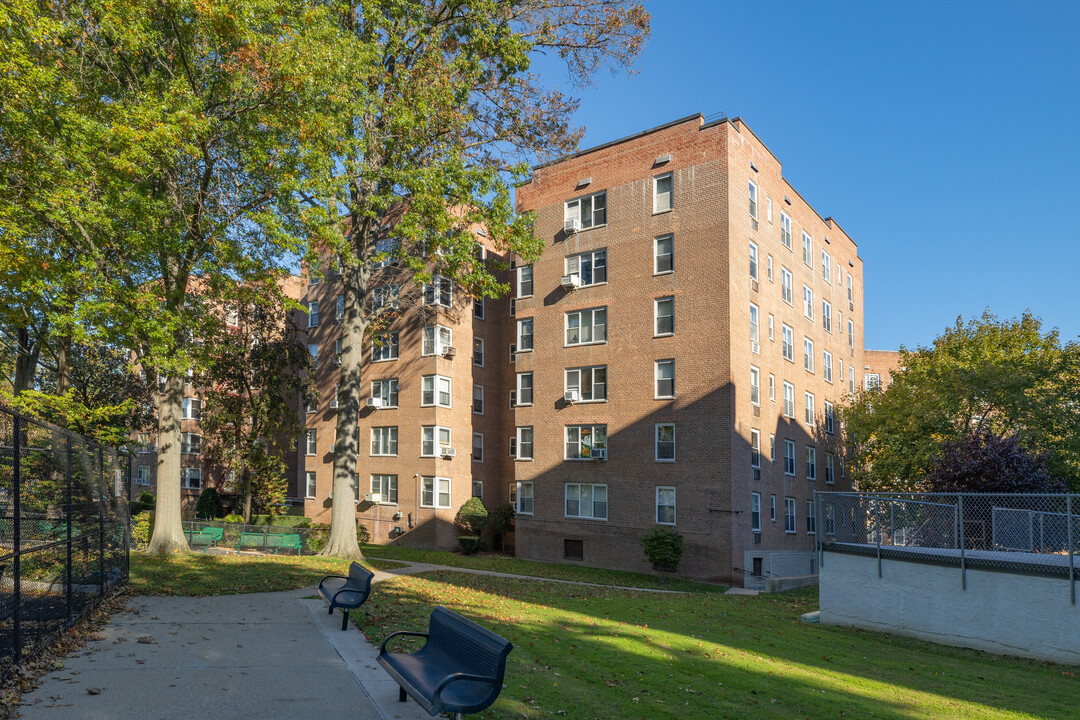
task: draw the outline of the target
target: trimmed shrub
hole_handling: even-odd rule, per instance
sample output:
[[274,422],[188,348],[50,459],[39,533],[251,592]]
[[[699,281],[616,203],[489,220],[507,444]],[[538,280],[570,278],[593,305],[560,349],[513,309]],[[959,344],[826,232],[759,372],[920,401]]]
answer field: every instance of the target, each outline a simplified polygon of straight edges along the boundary
[[469,532],[473,535],[479,535],[488,522],[489,517],[489,513],[482,500],[477,497],[471,497],[463,504],[458,513],[456,524],[461,528]]
[[143,511],[132,517],[131,541],[134,549],[145,549],[148,545],[152,534],[153,518],[153,513],[150,511]]
[[224,517],[224,523],[243,523],[243,519],[242,515],[236,514],[229,514]]
[[459,536],[459,545],[463,555],[471,555],[476,553],[480,549],[481,539],[476,536]]
[[642,535],[641,542],[648,560],[653,564],[655,568],[674,571],[680,562],[684,547],[683,537],[673,529],[661,526],[657,526]]
[[330,526],[326,523],[313,523],[310,528],[305,544],[307,550],[316,554],[327,545]]
[[269,525],[273,527],[295,528],[306,527],[310,527],[312,524],[311,518],[303,516],[289,515],[251,515],[250,525]]
[[223,517],[224,513],[223,505],[218,491],[214,487],[209,487],[202,490],[197,501],[195,509],[195,514],[196,518],[207,519],[213,519]]

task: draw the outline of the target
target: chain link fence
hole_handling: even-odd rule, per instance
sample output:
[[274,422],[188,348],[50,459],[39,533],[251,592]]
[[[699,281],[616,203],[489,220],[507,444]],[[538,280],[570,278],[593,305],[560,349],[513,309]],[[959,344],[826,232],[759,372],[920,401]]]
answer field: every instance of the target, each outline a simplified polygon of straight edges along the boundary
[[1068,578],[1074,604],[1078,554],[1080,550],[1080,495],[947,493],[918,494],[880,493],[817,493],[817,500],[822,529],[819,539],[819,551],[845,552],[958,565],[961,569],[982,568]]
[[104,447],[89,439],[0,407],[0,677],[36,654],[127,581],[129,568],[128,506],[124,492],[131,468],[130,457],[117,449]]
[[219,521],[196,521],[183,521],[185,536],[193,550],[202,550],[206,552],[241,553],[256,553],[286,555],[315,555],[325,547],[329,533],[329,527],[295,526],[249,525]]

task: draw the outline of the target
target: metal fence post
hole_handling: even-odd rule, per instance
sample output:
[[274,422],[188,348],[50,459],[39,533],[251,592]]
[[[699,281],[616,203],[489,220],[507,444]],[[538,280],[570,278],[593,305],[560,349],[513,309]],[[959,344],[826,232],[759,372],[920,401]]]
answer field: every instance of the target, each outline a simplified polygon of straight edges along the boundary
[[880,579],[882,575],[881,540],[880,503],[880,499],[875,499],[874,505],[875,509],[874,516],[875,524],[876,546],[878,573]]
[[99,500],[98,502],[99,556],[98,560],[99,568],[99,597],[103,598],[105,591],[105,554],[104,539],[105,535],[104,528],[105,491],[104,480],[104,461],[103,450],[99,446],[98,451]]
[[66,621],[70,624],[73,614],[72,610],[73,596],[73,567],[72,534],[73,511],[72,504],[72,450],[70,437],[65,437],[66,462],[65,473],[65,518],[67,526],[66,537],[66,602],[67,606]]
[[820,530],[817,537],[818,561],[818,566],[819,576],[823,565],[823,547],[825,531],[825,525],[823,511],[822,495],[820,491],[815,491],[815,502],[817,506],[816,517],[820,526]]
[[14,609],[12,631],[15,664],[19,664],[22,657],[21,617],[22,613],[21,590],[21,444],[22,423],[18,415],[13,415],[13,481],[12,485],[13,499],[13,538],[14,542],[13,567],[13,595]]
[[1073,496],[1070,494],[1066,496],[1067,504],[1067,540],[1069,552],[1069,570],[1070,600],[1072,605],[1076,606],[1075,573],[1075,550],[1073,530],[1073,525],[1074,521],[1072,509],[1072,500]]
[[958,494],[958,540],[960,548],[961,569],[962,583],[962,589],[966,591],[966,564],[964,523],[963,500],[963,494]]

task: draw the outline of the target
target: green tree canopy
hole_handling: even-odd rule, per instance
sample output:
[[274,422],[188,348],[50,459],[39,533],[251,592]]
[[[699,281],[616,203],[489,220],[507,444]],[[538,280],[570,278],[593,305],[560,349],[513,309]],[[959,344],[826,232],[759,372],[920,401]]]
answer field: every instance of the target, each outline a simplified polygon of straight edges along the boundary
[[1019,447],[1044,459],[1050,476],[1080,488],[1080,345],[1073,341],[1062,345],[1056,330],[1043,331],[1040,320],[1027,312],[1015,319],[1000,320],[989,312],[966,323],[960,318],[928,347],[901,350],[901,369],[893,374],[892,384],[885,390],[870,389],[858,395],[841,413],[852,453],[854,479],[859,490],[918,490],[947,442],[957,446],[964,437],[986,433],[1000,437],[1015,437]]

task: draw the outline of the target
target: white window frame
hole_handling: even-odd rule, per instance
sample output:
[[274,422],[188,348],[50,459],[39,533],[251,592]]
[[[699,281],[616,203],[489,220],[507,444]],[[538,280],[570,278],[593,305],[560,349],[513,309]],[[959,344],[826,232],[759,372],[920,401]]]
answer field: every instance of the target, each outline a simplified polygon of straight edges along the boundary
[[827,350],[823,350],[823,377],[825,381],[831,384],[833,383],[833,369],[832,356],[831,352]]
[[[482,463],[484,460],[484,437],[482,433],[473,433],[472,457],[472,461]],[[479,447],[479,455],[478,457],[477,450]],[[479,445],[476,443],[479,438]]]
[[835,484],[835,455],[830,452],[826,452],[825,475],[825,485],[831,485]]
[[815,353],[813,340],[808,337],[804,336],[804,370],[810,373],[815,373]]
[[[484,386],[474,384],[473,388],[472,407],[472,412],[475,414],[484,415]],[[479,406],[476,404],[479,400]],[[479,391],[479,396],[477,392],[477,391]]]
[[813,269],[813,239],[811,235],[804,230],[802,234],[803,252],[803,260],[804,264]]
[[[674,236],[671,234],[654,237],[653,245],[654,253],[654,261],[653,265],[654,269],[653,275],[661,275],[673,273],[674,269]],[[660,253],[660,243],[665,240],[670,241],[670,252],[663,254]],[[670,258],[669,263],[671,267],[667,269],[660,269],[660,259],[664,257]]]
[[827,284],[831,284],[832,280],[831,279],[832,275],[831,268],[832,266],[830,254],[823,248],[821,251],[822,259],[821,257],[822,265],[822,275],[823,279]]
[[181,454],[202,455],[203,441],[202,443],[203,436],[199,433],[181,432]]
[[806,526],[808,535],[816,535],[816,510],[814,500],[807,500],[807,505]]
[[[571,347],[602,344],[607,343],[607,306],[588,308],[564,313],[564,347]],[[590,320],[588,326],[591,339],[587,341],[582,340],[585,334],[585,325],[584,321],[586,317]],[[572,329],[577,330],[577,341],[571,342],[570,335]],[[597,323],[596,319],[597,313],[603,313],[603,323]],[[571,323],[571,317],[577,317],[577,326],[572,328]],[[602,331],[603,339],[597,339],[598,329]]]
[[[608,487],[606,483],[565,483],[564,488],[564,517],[571,518],[606,521],[608,517],[609,502]],[[577,494],[578,514],[570,514],[568,506],[570,501],[571,488],[575,488]],[[584,515],[582,491],[582,487],[590,487],[589,493],[591,502],[589,513]],[[605,512],[602,516],[596,513],[599,502],[603,504]],[[602,488],[604,500],[597,500],[597,492]]]
[[[436,374],[428,375],[422,376],[421,391],[421,407],[437,407],[452,408],[452,378]],[[445,393],[447,397],[447,404],[440,402],[440,397],[444,391],[442,387],[443,383],[440,381],[445,381]],[[429,391],[431,394],[431,402],[425,402],[425,396]],[[430,391],[427,387],[430,379]]]
[[319,356],[319,347],[317,343],[308,343],[308,348],[309,354],[313,361],[313,366],[316,370],[318,368]]
[[768,338],[769,342],[774,342],[774,317],[772,313],[769,313],[767,318]]
[[770,498],[770,522],[776,523],[777,519],[776,510],[776,495],[771,493]]
[[750,510],[751,528],[752,532],[761,532],[761,497],[759,492],[751,492],[751,506]]
[[[573,424],[564,426],[564,461],[585,462],[594,460],[592,450],[605,449],[605,459],[609,459],[607,453],[608,446],[607,429],[607,424]],[[584,430],[588,430],[590,438],[590,444],[588,448],[589,455],[584,455],[585,444],[581,442]],[[572,431],[576,431],[575,450],[575,454],[571,454],[570,448]],[[603,433],[603,440],[597,442],[596,438],[599,433]]]
[[319,302],[317,301],[310,301],[307,303],[308,327],[309,329],[318,327],[319,323]]
[[[516,347],[516,353],[532,352],[534,339],[533,330],[533,317],[519,319],[517,322]],[[527,336],[528,342],[522,342]],[[527,326],[528,333],[523,332]]]
[[794,386],[791,382],[783,381],[783,417],[790,419],[794,419]]
[[782,355],[783,359],[794,364],[793,343],[794,345],[794,329],[785,323],[782,326]]
[[443,355],[449,348],[453,347],[453,331],[450,327],[439,324],[425,325],[422,330],[422,357]]
[[[533,371],[516,373],[516,390],[514,394],[514,407],[525,407],[533,405],[535,389],[533,381]],[[527,392],[529,398],[528,402],[523,401],[527,390]]]
[[201,490],[203,486],[202,483],[202,468],[185,466],[181,468],[181,488],[191,490]]
[[[674,206],[673,179],[673,173],[669,172],[654,177],[652,182],[653,190],[653,214],[658,214],[672,211]],[[668,182],[667,199],[666,208],[661,202],[662,196],[659,186],[660,182],[666,179]]]
[[198,420],[201,418],[202,404],[202,399],[191,397],[184,397],[182,403],[182,419],[187,420]]
[[750,396],[751,404],[755,406],[760,406],[760,371],[758,367],[752,366],[750,368]]
[[761,464],[760,441],[760,431],[756,429],[751,429],[750,434],[751,464],[750,462],[752,468],[760,468]]
[[[398,407],[398,395],[399,383],[397,378],[390,378],[388,379],[379,379],[371,381],[371,397],[378,398],[384,403],[380,407],[384,409],[394,408]],[[388,401],[392,398],[395,400],[392,404]]]
[[751,180],[748,180],[748,211],[751,218],[757,221],[758,215],[758,185]]
[[834,434],[835,428],[835,412],[834,405],[831,401],[825,400],[824,405],[825,432],[829,434]]
[[370,428],[371,437],[370,456],[375,457],[393,457],[397,456],[398,442],[398,430],[397,426],[374,426]]
[[[451,478],[436,476],[421,476],[421,498],[420,507],[441,509],[451,507]],[[431,498],[426,503],[425,498]],[[445,494],[445,502],[442,500]]]
[[534,511],[534,484],[531,482],[518,482],[516,485],[517,502],[516,513],[524,515],[533,515]]
[[793,277],[791,271],[784,266],[781,266],[781,275],[782,301],[790,306],[793,306]]
[[[532,297],[534,290],[534,269],[532,264],[519,266],[516,270],[516,298],[522,298]],[[527,283],[528,293],[524,290]]]
[[[671,399],[675,397],[675,359],[662,359],[654,362],[654,399]],[[671,368],[671,376],[670,380],[671,386],[671,393],[667,395],[660,394],[660,382],[663,380],[668,380],[668,378],[661,378],[660,373],[662,365]]]
[[758,246],[752,240],[749,244],[749,277],[755,281],[759,280],[758,267]]
[[317,490],[317,475],[315,471],[305,471],[305,499],[315,499]]
[[[677,501],[676,488],[672,486],[657,486],[655,490],[655,520],[656,524],[661,525],[675,526],[677,523]],[[666,508],[671,507],[670,521],[661,519],[661,507]],[[670,504],[662,503],[662,495],[670,494]]]
[[805,422],[808,427],[815,427],[816,423],[815,398],[813,393],[806,391],[804,392],[805,414]]
[[[421,446],[420,457],[442,457],[442,448],[453,448],[453,438],[452,428],[436,425],[426,425],[421,427]],[[425,445],[430,445],[432,452],[425,452]]]
[[398,334],[395,330],[395,332],[383,333],[379,335],[382,344],[372,341],[372,362],[384,362],[398,360],[399,343]]
[[[564,275],[577,275],[581,286],[585,287],[606,284],[608,267],[606,261],[607,257],[606,248],[595,250],[568,256],[564,259]],[[597,267],[602,268],[603,280],[597,280]],[[589,270],[590,281],[586,283],[586,274],[583,269],[587,266]]]
[[[564,372],[564,393],[568,393],[573,390],[577,390],[578,398],[576,402],[585,403],[598,403],[607,401],[607,365],[602,365],[567,368]],[[584,390],[586,374],[589,380],[588,385],[591,389],[590,397],[586,397]],[[595,376],[599,370],[604,376],[603,381],[598,383]],[[601,386],[603,393],[601,397],[596,397],[596,388]]]
[[[577,216],[581,230],[605,226],[607,222],[606,191],[601,191],[571,199],[564,204],[564,223]],[[597,213],[596,200],[599,196],[603,198],[602,208],[603,218],[602,222],[596,222]],[[590,222],[586,225],[583,209],[587,200],[590,208],[589,213]]]
[[427,306],[434,306],[448,308],[453,308],[453,282],[451,278],[437,273],[433,274],[430,282],[424,283],[423,290],[423,304]]
[[[515,459],[518,461],[531,461],[534,457],[534,428],[531,426],[520,426],[516,427],[516,438]],[[523,454],[525,445],[529,446],[528,455]],[[528,443],[523,442],[523,436],[528,435]]]
[[485,298],[482,296],[478,298],[474,298],[473,311],[473,317],[477,319],[484,320],[486,311],[485,304]]
[[783,246],[789,250],[792,250],[792,221],[790,216],[785,211],[781,210],[781,242]]
[[313,428],[308,428],[306,432],[305,443],[305,456],[317,456],[318,446],[317,429]]
[[[674,334],[674,296],[667,296],[654,299],[654,337],[666,337]],[[660,332],[660,321],[662,316],[660,314],[660,302],[670,302],[671,306],[671,314],[663,317],[670,318],[671,327],[670,331]]]
[[786,438],[784,440],[784,475],[790,477],[796,477],[796,445],[794,441]]
[[773,373],[769,373],[769,398],[770,402],[775,402],[775,376]]
[[811,446],[807,446],[805,457],[805,468],[806,480],[809,481],[816,482],[817,477],[816,472],[816,448]]
[[[675,462],[676,458],[676,442],[675,423],[656,423],[654,426],[654,456],[656,462],[671,463]],[[661,457],[661,442],[670,443],[671,449],[671,457]],[[665,440],[661,441],[661,428],[670,428],[671,433],[671,437],[670,441]]]
[[[756,345],[760,345],[759,320],[759,309],[757,305],[753,303],[750,303],[750,339],[752,344]],[[752,345],[752,352],[757,353],[758,351]]]
[[372,473],[369,477],[369,485],[371,493],[376,493],[380,495],[380,505],[398,505],[398,478],[397,474],[389,473]]
[[813,289],[804,284],[803,288],[804,304],[804,316],[811,321],[814,319],[813,312],[814,314],[814,304]]
[[831,326],[832,328],[831,314],[831,303],[826,300],[822,300],[822,309],[823,329],[828,333],[832,333]]
[[339,323],[343,321],[345,314],[344,295],[338,295],[336,299],[335,310],[335,322]]
[[150,465],[137,465],[135,484],[139,486],[149,486],[150,482]]
[[473,342],[473,366],[483,367],[485,363],[485,343],[483,338],[474,337]]
[[785,534],[795,534],[797,531],[797,526],[796,503],[795,498],[789,497],[785,497]]

